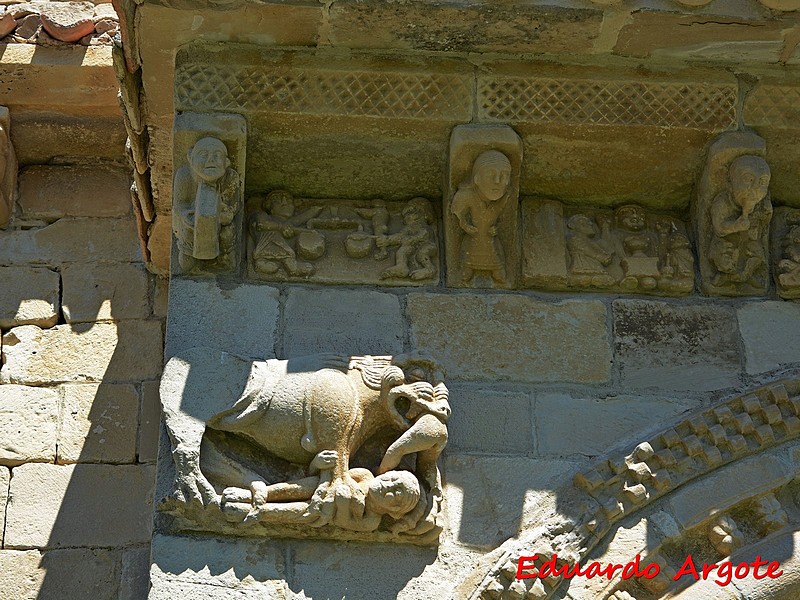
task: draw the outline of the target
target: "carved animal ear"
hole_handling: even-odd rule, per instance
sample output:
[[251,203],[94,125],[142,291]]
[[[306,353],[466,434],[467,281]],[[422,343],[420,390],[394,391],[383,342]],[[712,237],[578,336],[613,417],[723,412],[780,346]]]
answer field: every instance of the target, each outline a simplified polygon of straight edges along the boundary
[[382,388],[387,389],[405,383],[405,377],[403,371],[398,367],[393,365],[386,368],[382,377]]

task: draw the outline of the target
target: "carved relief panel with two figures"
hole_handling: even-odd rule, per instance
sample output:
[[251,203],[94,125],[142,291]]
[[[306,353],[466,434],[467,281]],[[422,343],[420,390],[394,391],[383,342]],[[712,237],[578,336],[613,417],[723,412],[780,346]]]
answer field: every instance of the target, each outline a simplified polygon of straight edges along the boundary
[[568,207],[558,202],[528,198],[523,201],[523,282],[526,286],[541,287],[558,290],[575,289],[603,290],[668,295],[688,294],[694,289],[694,259],[685,224],[674,216],[647,211],[637,205],[623,205],[614,210]]
[[772,251],[774,275],[779,296],[786,299],[800,299],[800,209],[784,207],[780,207],[775,210],[772,226]]
[[333,283],[362,283],[388,285],[419,285],[439,282],[437,221],[433,206],[427,199],[418,197],[405,202],[376,200],[368,201],[328,200],[296,198],[286,191],[276,190],[263,196],[250,198],[246,205],[248,274],[255,278],[279,281],[309,281]]

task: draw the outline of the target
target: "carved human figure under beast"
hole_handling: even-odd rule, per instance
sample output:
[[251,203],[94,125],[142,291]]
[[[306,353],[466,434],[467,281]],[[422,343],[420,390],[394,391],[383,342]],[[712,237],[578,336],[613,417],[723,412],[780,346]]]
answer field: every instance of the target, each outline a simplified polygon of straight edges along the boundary
[[214,137],[204,137],[197,141],[188,153],[188,164],[180,168],[175,177],[174,187],[175,215],[174,219],[179,265],[183,272],[189,272],[201,261],[212,261],[229,262],[234,250],[236,235],[232,223],[241,206],[241,195],[239,175],[230,165],[227,148],[222,141]]
[[712,283],[717,287],[729,284],[737,284],[759,290],[766,286],[768,275],[767,258],[765,252],[765,241],[773,211],[768,195],[768,188],[770,180],[770,168],[762,157],[746,155],[737,158],[730,163],[728,186],[714,198],[710,210],[713,235],[709,245],[709,261],[717,271]]
[[494,282],[500,284],[505,283],[506,275],[502,250],[497,240],[497,226],[498,220],[510,198],[510,189],[512,166],[507,156],[496,150],[489,150],[479,155],[473,164],[471,179],[460,186],[452,201],[451,212],[457,217],[459,225],[464,234],[461,243],[463,271],[463,282],[469,285],[476,273],[489,273]]
[[[192,512],[192,504],[204,507],[194,514],[204,520],[213,508],[244,523],[287,523],[317,528],[329,525],[351,531],[369,532],[378,529],[408,536],[437,535],[442,491],[437,461],[447,441],[448,393],[440,367],[428,358],[412,356],[356,356],[321,355],[287,360],[254,361],[203,348],[193,348],[170,359],[162,377],[161,394],[165,422],[172,441],[176,475],[174,494],[162,507],[177,514]],[[367,442],[391,432],[391,442],[379,454],[365,459],[371,469],[351,468],[350,460]],[[261,453],[303,469],[300,477],[287,477],[253,462],[252,456]],[[232,436],[253,450],[233,455],[227,441]]]

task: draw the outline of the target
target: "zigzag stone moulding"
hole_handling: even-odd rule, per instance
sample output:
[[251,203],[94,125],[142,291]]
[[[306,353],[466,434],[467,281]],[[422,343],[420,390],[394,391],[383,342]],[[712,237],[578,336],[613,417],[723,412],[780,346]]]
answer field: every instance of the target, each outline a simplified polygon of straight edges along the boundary
[[505,76],[489,76],[478,79],[478,115],[484,121],[511,123],[555,123],[597,125],[638,125],[693,128],[717,130],[728,128],[735,124],[736,86],[728,84],[704,84],[649,81],[625,81]]
[[248,271],[253,278],[283,281],[308,281],[332,283],[363,283],[389,285],[418,285],[436,283],[439,277],[437,222],[432,204],[426,199],[419,197],[403,202],[295,199],[288,192],[279,190],[247,201]]
[[459,74],[366,70],[344,70],[298,67],[282,65],[234,66],[227,64],[188,64],[177,66],[175,76],[175,103],[178,110],[223,110],[253,112],[276,112],[293,114],[322,114],[410,119],[469,120],[472,110],[472,92],[469,78]]
[[752,132],[726,132],[718,137],[710,147],[705,168],[701,176],[693,209],[693,220],[697,243],[702,289],[706,294],[731,296],[764,295],[769,288],[769,232],[773,210],[769,193],[770,169],[765,160],[766,146],[764,140]]
[[[526,597],[542,600],[550,597],[564,580],[559,577],[516,579],[517,561],[520,556],[540,555],[538,561],[530,563],[538,568],[554,554],[558,555],[557,566],[579,562],[601,541],[615,523],[640,511],[662,497],[676,493],[682,486],[723,466],[800,438],[800,379],[779,381],[747,392],[683,419],[670,428],[640,443],[628,452],[614,454],[575,476],[573,485],[556,490],[559,512],[539,520],[533,517],[521,525],[521,535],[509,540],[487,556],[457,590],[458,598],[503,600]],[[782,520],[779,510],[768,500],[760,510],[768,521]],[[684,527],[699,526],[708,515],[695,519],[692,512],[684,520]],[[790,477],[775,484],[783,485]]]
[[522,139],[508,126],[462,125],[453,129],[450,141],[448,172],[445,191],[444,226],[449,285],[457,287],[484,287],[513,288],[518,278],[519,260],[519,186],[522,157]]
[[296,537],[398,542],[427,545],[436,544],[443,525],[441,478],[437,461],[447,441],[447,421],[451,413],[442,370],[435,361],[423,356],[342,356],[327,354],[284,360],[253,361],[209,348],[192,348],[171,358],[165,368],[160,389],[165,422],[173,447],[175,482],[170,494],[161,500],[160,511],[174,516],[170,528],[175,531],[205,531],[237,536]]
[[7,107],[0,107],[0,228],[7,226],[12,213],[15,200],[18,166],[16,156],[10,135],[10,114]]
[[692,292],[694,285],[694,258],[685,224],[673,216],[646,211],[637,205],[625,205],[613,210],[566,207],[558,202],[528,198],[523,201],[523,258],[522,285],[560,290],[577,289],[611,290],[666,295],[680,295]]
[[177,273],[194,274],[237,271],[240,263],[243,195],[246,145],[246,121],[241,115],[191,113],[179,114],[175,119],[174,160],[176,167],[173,189],[173,231],[176,242],[173,249],[173,271]]
[[772,226],[772,245],[773,271],[778,292],[781,297],[787,299],[795,299],[800,298],[800,209],[793,209],[786,207],[780,207],[775,210]]

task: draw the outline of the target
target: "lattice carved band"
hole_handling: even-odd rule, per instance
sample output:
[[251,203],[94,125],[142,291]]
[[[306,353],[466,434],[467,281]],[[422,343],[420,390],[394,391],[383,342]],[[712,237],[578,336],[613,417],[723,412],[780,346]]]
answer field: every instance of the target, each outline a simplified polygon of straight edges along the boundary
[[267,67],[189,64],[178,66],[176,73],[176,105],[179,110],[208,110],[341,115],[417,119],[469,120],[471,113],[471,87],[468,77],[451,74],[369,71],[318,70],[281,67],[273,69]]
[[762,85],[751,94],[746,103],[745,117],[747,124],[755,126],[765,126],[784,127],[796,129],[800,127],[800,87]]
[[722,84],[694,85],[690,83],[614,81],[580,79],[566,80],[546,78],[501,77],[485,79],[478,84],[478,105],[481,118],[508,123],[523,122],[544,122],[601,125],[640,125],[710,129],[723,129],[735,124],[736,86]]

